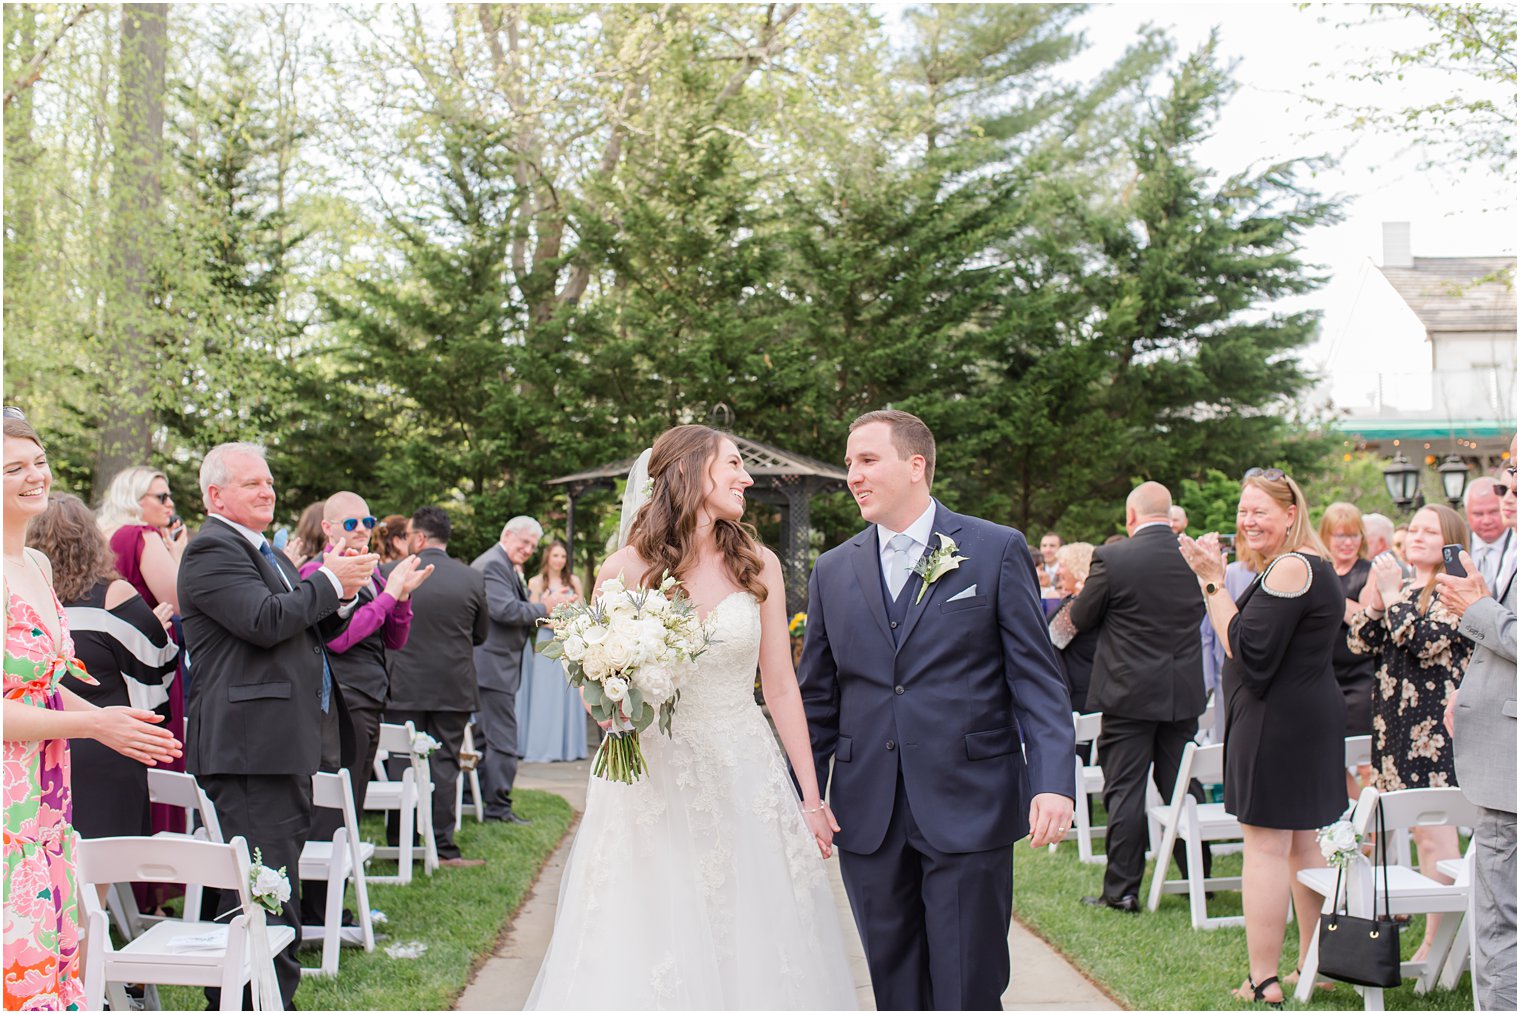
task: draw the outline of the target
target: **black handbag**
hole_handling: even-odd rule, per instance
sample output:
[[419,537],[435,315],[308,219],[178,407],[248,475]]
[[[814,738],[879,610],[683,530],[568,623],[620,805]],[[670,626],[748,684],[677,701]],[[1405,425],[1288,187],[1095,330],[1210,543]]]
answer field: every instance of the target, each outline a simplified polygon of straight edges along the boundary
[[[1376,814],[1377,834],[1375,860],[1380,853],[1384,885],[1383,892],[1384,912],[1380,919],[1377,914],[1377,877],[1374,871],[1372,918],[1352,917],[1345,911],[1332,911],[1320,915],[1318,973],[1330,978],[1361,986],[1395,988],[1401,984],[1399,924],[1391,918],[1387,866],[1387,835],[1384,825],[1382,802],[1378,800]],[[1340,897],[1343,867],[1337,873],[1336,898]]]

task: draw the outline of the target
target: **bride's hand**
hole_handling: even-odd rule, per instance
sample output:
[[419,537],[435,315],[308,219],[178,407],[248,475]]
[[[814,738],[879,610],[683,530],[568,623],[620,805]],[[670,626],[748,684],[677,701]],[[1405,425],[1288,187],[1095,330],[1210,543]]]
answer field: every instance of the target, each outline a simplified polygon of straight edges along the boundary
[[821,857],[826,860],[831,857],[833,834],[841,830],[831,810],[826,803],[820,803],[820,809],[807,813],[807,807],[802,807],[804,819],[809,831],[813,836],[819,848]]

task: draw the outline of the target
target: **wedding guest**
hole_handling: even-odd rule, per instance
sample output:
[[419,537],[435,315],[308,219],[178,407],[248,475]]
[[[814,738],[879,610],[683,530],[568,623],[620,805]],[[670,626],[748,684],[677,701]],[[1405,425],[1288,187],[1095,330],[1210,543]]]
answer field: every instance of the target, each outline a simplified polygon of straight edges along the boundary
[[1171,508],[1169,514],[1170,527],[1174,533],[1180,535],[1185,533],[1188,526],[1189,520],[1186,510],[1175,503]]
[[1382,514],[1369,512],[1362,515],[1362,524],[1367,543],[1366,557],[1370,560],[1394,548],[1395,529],[1392,521]]
[[[415,555],[402,557],[386,576],[378,570],[357,592],[357,604],[344,630],[327,642],[331,672],[343,690],[354,738],[354,757],[348,768],[357,811],[362,811],[377,749],[378,732],[389,691],[389,677],[386,667],[387,652],[405,647],[412,622],[411,594],[432,572],[432,566],[419,567]],[[322,524],[324,538],[323,555],[335,550],[344,555],[360,555],[368,550],[374,520],[361,496],[344,490],[326,499]],[[299,568],[302,579],[313,575],[321,566],[320,556]]]
[[26,524],[47,509],[52,476],[41,440],[20,411],[7,405],[3,411],[3,571],[6,599],[3,724],[4,755],[3,932],[3,1007],[8,1010],[79,1009],[85,1007],[71,789],[69,739],[92,738],[142,764],[170,761],[180,753],[180,743],[158,726],[162,716],[131,707],[97,707],[61,685],[62,676],[73,675],[88,683],[92,678],[78,665],[66,615],[52,587],[51,566],[46,556],[25,546]]
[[[1462,634],[1475,646],[1462,686],[1447,703],[1445,725],[1453,735],[1454,761],[1464,794],[1481,809],[1479,819],[1473,830],[1475,947],[1473,976],[1475,997],[1481,1010],[1510,1010],[1516,1007],[1516,722],[1512,703],[1516,697],[1516,592],[1513,567],[1494,590],[1487,589],[1470,557],[1463,560],[1467,578],[1446,574],[1436,577],[1441,600],[1460,617]],[[1500,484],[1501,517],[1512,532],[1516,526],[1515,443],[1511,444],[1509,465]]]
[[1484,476],[1473,480],[1464,493],[1464,513],[1471,532],[1471,554],[1487,586],[1496,587],[1502,572],[1515,553],[1514,531],[1504,525],[1500,505],[1500,495],[1497,491],[1498,483],[1492,478]]
[[[522,681],[517,700],[517,711],[521,719],[520,747],[523,760],[530,762],[576,761],[587,756],[587,717],[577,690],[569,686],[562,662],[537,654],[531,640],[524,651]],[[539,571],[528,583],[529,601],[540,605],[550,598],[572,601],[584,597],[581,582],[571,571],[567,545],[556,538],[544,550]],[[536,640],[539,644],[552,639],[552,632],[546,627],[539,627]],[[563,594],[567,588],[574,598],[568,598]]]
[[[98,707],[118,705],[151,710],[167,696],[166,684],[173,680],[179,648],[168,636],[166,628],[173,609],[167,601],[152,609],[130,584],[117,576],[112,550],[97,525],[95,516],[81,500],[68,494],[51,493],[47,509],[28,524],[27,544],[47,557],[53,565],[54,590],[64,607],[77,658],[94,680],[88,682],[67,674],[61,685]],[[92,739],[80,737],[69,742],[71,765],[77,774],[72,783],[75,806],[75,830],[85,838],[151,835],[147,767]]]
[[1402,561],[1404,560],[1404,550],[1408,529],[1408,525],[1399,525],[1393,531],[1391,539],[1390,548],[1397,558]]
[[1203,592],[1211,621],[1227,655],[1222,676],[1225,708],[1225,806],[1241,823],[1245,845],[1241,891],[1250,968],[1246,981],[1233,993],[1238,999],[1279,1004],[1284,999],[1278,973],[1290,894],[1299,930],[1299,954],[1306,953],[1316,928],[1323,899],[1296,881],[1298,869],[1323,865],[1315,831],[1337,819],[1346,808],[1343,762],[1344,701],[1335,682],[1331,657],[1344,612],[1342,587],[1312,526],[1300,487],[1279,469],[1251,469],[1244,480],[1237,515],[1237,543],[1262,565],[1261,577],[1232,602],[1225,587],[1226,570],[1217,535],[1180,539],[1180,547]]
[[[114,554],[116,572],[136,590],[151,611],[166,603],[177,617],[179,607],[177,584],[179,567],[187,542],[185,525],[176,522],[175,504],[165,474],[140,465],[119,471],[109,483],[97,513],[97,521]],[[177,678],[167,681],[165,698],[155,707],[165,718],[163,728],[178,739],[184,739],[186,678],[183,655]],[[181,886],[172,884],[138,883],[131,886],[140,911],[162,915],[164,903],[183,894]],[[184,833],[184,809],[155,803],[151,808],[151,832]],[[163,766],[169,770],[184,771],[182,756]],[[171,624],[171,639],[179,640]]]
[[1100,636],[1098,630],[1078,631],[1070,620],[1071,605],[1076,595],[1080,592],[1089,572],[1094,548],[1090,543],[1078,542],[1063,545],[1056,552],[1057,568],[1056,585],[1061,597],[1059,608],[1048,622],[1052,643],[1056,647],[1071,698],[1073,711],[1088,713],[1087,700],[1094,658]]
[[393,563],[409,555],[407,529],[409,518],[400,514],[393,514],[381,519],[376,529],[376,551],[381,555],[382,565]]
[[[1320,538],[1330,552],[1330,560],[1340,580],[1346,601],[1341,635],[1336,642],[1333,663],[1337,680],[1344,696],[1347,713],[1346,737],[1370,735],[1372,731],[1372,692],[1376,668],[1370,656],[1353,652],[1347,640],[1351,620],[1361,608],[1359,600],[1371,570],[1366,536],[1359,510],[1351,503],[1337,502],[1327,506],[1319,527]],[[1358,789],[1348,785],[1351,798],[1360,794]]]
[[[1445,572],[1442,545],[1466,545],[1469,533],[1462,517],[1446,505],[1427,505],[1411,518],[1404,547],[1406,561],[1413,569],[1413,577],[1403,578],[1395,561],[1385,557],[1373,562],[1367,605],[1351,618],[1349,642],[1352,651],[1375,658],[1377,669],[1372,704],[1373,753],[1373,785],[1383,792],[1409,788],[1456,786],[1457,782],[1450,739],[1442,725],[1445,702],[1461,683],[1474,643],[1459,634],[1459,617],[1436,595],[1436,576]],[[1454,826],[1419,826],[1412,829],[1422,873],[1447,884],[1451,881],[1437,872],[1439,860],[1459,857],[1458,832]],[[1433,941],[1441,915],[1428,916],[1425,938],[1412,960],[1422,962]]]
[[1105,538],[1103,545],[1107,546],[1116,544],[1127,540],[1127,535],[1116,533]]
[[1036,563],[1038,568],[1044,570],[1044,578],[1041,582],[1041,588],[1052,588],[1054,583],[1056,566],[1056,552],[1063,543],[1062,537],[1053,530],[1044,534],[1041,539]]
[[145,467],[132,467],[117,473],[108,485],[98,512],[98,523],[115,556],[117,573],[135,589],[151,609],[166,602],[178,613],[177,581],[179,564],[188,540],[184,524],[170,525],[175,516],[175,504],[164,473]]
[[298,569],[314,558],[320,558],[321,550],[325,540],[321,525],[325,512],[324,501],[317,501],[307,506],[300,516],[294,531],[283,550],[284,554]]
[[[391,684],[385,720],[396,725],[411,721],[416,732],[425,732],[440,744],[427,756],[433,783],[433,827],[440,863],[448,867],[483,866],[485,859],[464,857],[454,839],[456,784],[460,771],[459,756],[470,714],[480,706],[473,647],[483,642],[490,627],[483,576],[446,552],[452,532],[452,520],[444,509],[428,505],[417,510],[410,519],[410,544],[422,565],[435,567],[432,578],[412,596],[413,622],[406,646],[386,654]],[[395,845],[399,840],[399,822],[393,812],[387,823],[388,840]],[[393,777],[400,777],[401,763],[392,758]]]

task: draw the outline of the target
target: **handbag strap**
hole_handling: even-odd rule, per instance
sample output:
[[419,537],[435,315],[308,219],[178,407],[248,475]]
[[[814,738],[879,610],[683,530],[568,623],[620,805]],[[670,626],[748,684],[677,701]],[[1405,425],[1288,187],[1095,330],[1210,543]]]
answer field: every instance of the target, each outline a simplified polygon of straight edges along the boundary
[[[1375,845],[1374,862],[1380,862],[1383,878],[1384,920],[1391,920],[1390,908],[1391,892],[1389,888],[1387,860],[1388,840],[1382,801],[1380,797],[1376,804],[1375,822],[1377,839]],[[1345,871],[1344,866],[1338,866],[1335,893],[1332,897],[1341,899],[1342,908],[1341,913],[1349,916],[1349,890],[1344,897],[1341,893],[1342,878]],[[1372,880],[1373,896],[1371,910],[1373,918],[1377,919],[1377,873],[1375,869]],[[1336,911],[1332,900],[1332,914]]]

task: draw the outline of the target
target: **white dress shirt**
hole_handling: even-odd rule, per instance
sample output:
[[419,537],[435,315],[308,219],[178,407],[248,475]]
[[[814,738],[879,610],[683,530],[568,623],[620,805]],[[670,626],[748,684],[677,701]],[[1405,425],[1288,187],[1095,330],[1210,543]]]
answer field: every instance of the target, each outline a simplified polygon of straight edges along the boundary
[[1498,583],[1500,576],[1507,570],[1508,556],[1513,548],[1514,531],[1507,528],[1501,537],[1492,542],[1486,542],[1474,533],[1472,537],[1472,555],[1481,575],[1492,590]]
[[[212,511],[208,516],[232,528],[245,538],[257,551],[262,553],[262,547],[268,543],[264,535]],[[330,581],[340,600],[349,603],[346,609],[340,608],[340,613],[345,615],[357,604],[352,597],[345,599],[341,582],[331,570],[322,565],[318,571]],[[290,588],[288,577],[277,566],[276,570],[282,581]]]
[[[887,569],[892,552],[889,546],[890,540],[899,534],[906,534],[912,541],[906,554],[909,566],[916,562],[928,546],[933,534],[933,526],[937,503],[931,498],[929,506],[906,530],[900,533],[879,524],[877,526],[879,554],[883,577],[887,578]],[[888,588],[892,587],[889,579]]]

